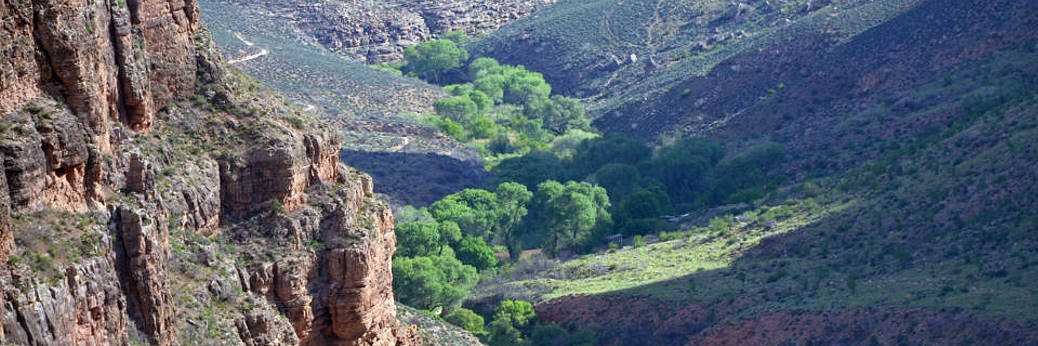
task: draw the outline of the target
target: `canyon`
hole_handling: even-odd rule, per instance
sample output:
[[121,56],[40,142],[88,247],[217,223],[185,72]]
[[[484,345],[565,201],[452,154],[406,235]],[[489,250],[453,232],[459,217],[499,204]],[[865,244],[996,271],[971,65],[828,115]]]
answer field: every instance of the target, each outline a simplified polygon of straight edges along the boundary
[[0,261],[0,300],[3,304],[0,338],[4,343],[31,345],[122,344],[197,344],[216,339],[243,345],[407,345],[420,343],[416,329],[398,323],[392,289],[391,257],[395,250],[394,219],[385,201],[374,195],[372,178],[340,163],[341,136],[238,71],[226,66],[203,25],[195,0],[100,1],[96,0],[17,0],[0,3],[0,72],[0,163]]

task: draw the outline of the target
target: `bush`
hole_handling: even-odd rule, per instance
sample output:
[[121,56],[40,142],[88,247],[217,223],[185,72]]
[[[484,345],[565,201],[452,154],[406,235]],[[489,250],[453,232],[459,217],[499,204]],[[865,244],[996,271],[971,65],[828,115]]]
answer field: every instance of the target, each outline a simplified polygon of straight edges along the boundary
[[533,306],[530,302],[519,300],[503,300],[496,309],[493,316],[495,321],[505,319],[511,321],[512,325],[520,328],[525,326],[535,318],[536,316]]
[[572,164],[574,169],[580,177],[586,176],[596,171],[603,166],[611,163],[635,166],[640,162],[651,157],[652,152],[650,148],[643,144],[625,137],[613,136],[606,136],[597,139],[586,141],[581,145],[573,157]]
[[469,121],[478,114],[479,109],[477,104],[466,95],[462,95],[438,100],[434,103],[434,107],[438,115],[444,116],[456,122],[465,123]]
[[497,125],[490,117],[482,115],[473,117],[468,126],[471,137],[479,139],[487,139],[496,137],[499,131]]
[[447,73],[461,68],[464,62],[468,60],[469,54],[454,41],[447,39],[440,39],[430,41],[414,46],[406,48],[404,52],[405,65],[400,69],[405,73],[416,76],[424,80],[435,83],[441,80]]
[[478,279],[478,274],[475,268],[464,264],[450,256],[411,257],[394,257],[392,268],[394,277],[393,284],[397,300],[407,305],[422,309],[430,310],[439,307],[456,307],[475,285]]
[[491,171],[497,176],[499,181],[507,181],[516,182],[529,187],[536,186],[542,182],[555,179],[565,175],[565,170],[561,161],[553,154],[547,152],[537,151],[518,157],[504,160]]
[[433,222],[402,223],[396,227],[396,234],[398,241],[398,247],[396,255],[406,257],[413,257],[439,255],[441,250],[444,245],[441,240],[438,223]]
[[646,245],[644,238],[640,235],[635,235],[633,241],[633,246],[636,248],[642,247]]
[[572,129],[588,130],[591,128],[590,123],[590,119],[584,106],[579,100],[556,95],[550,98],[535,98],[526,103],[524,109],[524,113],[527,117],[535,119],[540,119],[546,129],[560,135]]
[[466,264],[474,267],[481,271],[493,268],[498,265],[498,261],[492,247],[485,242],[482,238],[469,236],[464,238],[458,245],[456,251],[456,255],[459,260]]
[[451,310],[444,318],[448,322],[462,328],[476,336],[481,336],[486,334],[485,323],[483,317],[477,314],[471,310],[459,307]]

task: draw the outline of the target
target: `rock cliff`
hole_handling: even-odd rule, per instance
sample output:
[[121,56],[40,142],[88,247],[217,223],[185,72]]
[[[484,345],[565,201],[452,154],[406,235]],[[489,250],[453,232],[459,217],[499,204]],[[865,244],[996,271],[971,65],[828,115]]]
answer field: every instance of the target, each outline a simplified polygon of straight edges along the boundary
[[255,6],[265,6],[270,14],[295,25],[306,40],[315,42],[331,50],[373,64],[401,59],[404,48],[453,31],[459,31],[474,35],[490,32],[512,21],[528,16],[541,7],[552,3],[556,0],[506,0],[502,1],[474,0],[387,1],[377,2],[354,0],[325,1],[317,3],[296,0],[282,1],[253,0]]
[[225,67],[203,27],[195,0],[5,0],[0,7],[0,105],[0,301],[2,305],[0,343],[32,345],[80,345],[146,343],[164,345],[220,342],[250,345],[336,344],[351,345],[416,344],[416,332],[397,324],[389,260],[396,248],[392,217],[386,204],[375,196],[371,179],[339,162],[341,141],[332,131],[239,72]]

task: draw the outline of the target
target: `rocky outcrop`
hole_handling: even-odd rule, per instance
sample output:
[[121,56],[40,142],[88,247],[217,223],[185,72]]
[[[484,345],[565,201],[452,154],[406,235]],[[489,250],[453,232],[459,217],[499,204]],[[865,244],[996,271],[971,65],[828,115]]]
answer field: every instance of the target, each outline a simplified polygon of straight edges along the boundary
[[47,284],[33,283],[34,278],[27,272],[4,273],[4,292],[3,329],[6,343],[18,345],[92,345],[123,344],[127,342],[127,323],[126,300],[120,289],[115,273],[114,256],[91,257],[65,271],[65,280]]
[[254,0],[257,6],[266,6],[271,13],[275,13],[287,21],[293,23],[311,39],[332,50],[373,64],[401,59],[404,48],[455,31],[463,32],[474,35],[493,31],[510,22],[528,16],[540,7],[556,2],[552,0],[510,0],[502,1],[468,0],[402,1],[375,2],[355,0],[342,0],[317,3],[302,1],[270,1]]
[[[238,270],[240,284],[245,290],[269,300],[288,318],[302,344],[386,345],[416,338],[413,331],[398,327],[392,291],[391,257],[396,248],[392,214],[385,203],[375,199],[370,177],[352,174],[342,189],[325,194],[293,213],[277,216],[265,234],[268,239],[290,239],[273,254],[277,260],[260,262]],[[255,233],[238,234],[243,238],[255,238]]]
[[121,205],[115,210],[112,222],[117,228],[117,246],[121,243],[122,249],[115,249],[119,259],[120,271],[125,277],[121,280],[130,303],[130,313],[136,316],[140,326],[149,336],[153,344],[162,345],[172,345],[175,339],[175,319],[170,291],[167,282],[165,266],[169,256],[169,234],[157,221],[146,215],[144,210],[137,210]]
[[396,322],[390,262],[395,246],[392,217],[386,204],[375,197],[370,178],[340,164],[341,140],[328,129],[288,108],[278,96],[259,90],[251,79],[225,68],[202,28],[194,0],[101,1],[97,0],[14,0],[0,3],[0,55],[11,58],[0,61],[0,279],[0,343],[25,345],[196,344],[203,341],[251,345],[343,344],[384,345],[416,343],[415,336]]

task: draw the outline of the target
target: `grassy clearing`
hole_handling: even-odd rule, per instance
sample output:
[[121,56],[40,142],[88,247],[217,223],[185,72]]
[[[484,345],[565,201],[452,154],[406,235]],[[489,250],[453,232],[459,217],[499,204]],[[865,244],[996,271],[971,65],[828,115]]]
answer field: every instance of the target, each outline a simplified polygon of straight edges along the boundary
[[[694,274],[727,268],[747,250],[757,245],[765,238],[795,231],[831,213],[845,209],[853,203],[848,201],[819,203],[814,199],[806,199],[779,206],[765,207],[736,216],[727,216],[716,219],[711,225],[686,231],[661,234],[661,238],[675,240],[664,241],[635,248],[626,248],[605,253],[584,256],[549,267],[530,279],[504,283],[491,281],[478,288],[474,296],[478,297],[511,291],[524,292],[517,295],[541,301],[570,295],[595,294],[626,290],[662,282],[667,282]],[[683,299],[688,297],[683,293],[664,289],[651,293],[662,298]]]

